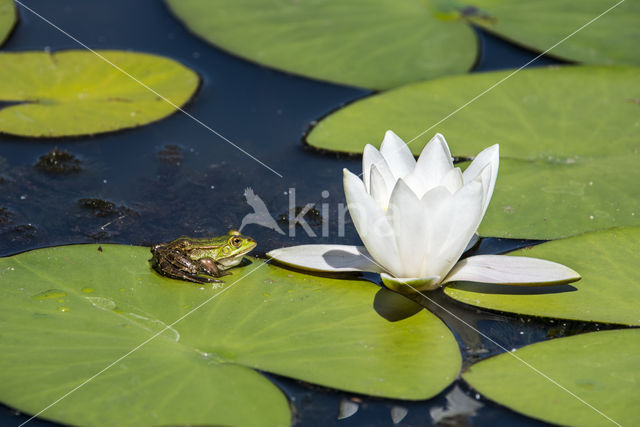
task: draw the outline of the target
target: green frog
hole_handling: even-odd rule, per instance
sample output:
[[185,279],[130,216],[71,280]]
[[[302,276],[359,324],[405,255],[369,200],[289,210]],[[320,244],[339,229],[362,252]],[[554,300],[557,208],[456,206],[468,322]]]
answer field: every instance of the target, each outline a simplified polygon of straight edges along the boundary
[[228,269],[239,264],[245,255],[251,251],[257,244],[252,238],[243,235],[235,230],[230,230],[227,235],[210,238],[199,238],[181,237],[173,241],[156,245],[151,248],[152,257],[150,261],[152,266],[158,273],[169,277],[193,282],[201,284],[215,282],[223,282],[215,278],[230,274]]

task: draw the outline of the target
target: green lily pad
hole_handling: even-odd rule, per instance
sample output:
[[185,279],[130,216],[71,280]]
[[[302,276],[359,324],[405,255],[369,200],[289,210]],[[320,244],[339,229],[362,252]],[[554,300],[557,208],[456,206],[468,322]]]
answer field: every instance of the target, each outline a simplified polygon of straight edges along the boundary
[[637,164],[640,133],[640,94],[637,83],[640,79],[640,68],[620,67],[573,66],[522,70],[415,141],[410,140],[507,76],[510,72],[487,73],[445,78],[407,86],[358,101],[325,118],[308,135],[308,144],[323,149],[360,153],[368,142],[378,146],[386,129],[392,129],[405,139],[414,153],[418,154],[437,130],[445,135],[455,156],[471,157],[490,145],[499,142],[502,160],[494,197],[480,228],[481,234],[499,237],[546,239],[565,237],[589,231],[620,226],[640,225],[637,201],[640,189],[629,184],[638,180]]
[[380,294],[386,292],[366,281],[323,278],[301,274],[255,260],[250,265],[234,269],[224,284],[200,286],[159,276],[148,264],[149,248],[115,245],[78,245],[36,250],[0,259],[0,338],[3,344],[0,360],[3,380],[0,386],[0,401],[28,413],[36,413],[158,332],[163,333],[43,413],[46,418],[70,424],[152,425],[290,425],[289,409],[285,397],[254,368],[352,392],[403,399],[425,399],[435,395],[457,377],[461,362],[458,346],[451,332],[437,317],[426,310],[400,315],[389,312],[390,304],[382,305]]
[[260,0],[221,0],[214,2],[207,0],[166,0],[169,6],[177,17],[185,23],[189,29],[206,40],[237,55],[263,65],[322,80],[375,89],[385,89],[411,82],[469,70],[474,64],[477,52],[476,36],[468,24],[448,1],[420,0],[397,1],[393,0],[345,1],[324,2],[314,1],[283,1],[266,3]]
[[615,323],[633,325],[640,325],[640,314],[637,303],[640,299],[640,227],[630,227],[588,233],[566,239],[543,243],[532,248],[512,252],[513,255],[535,257],[554,261],[571,267],[581,275],[582,279],[572,284],[545,288],[505,286],[457,282],[446,287],[445,292],[448,296],[462,302],[476,306],[491,309],[528,315],[607,323]]
[[[94,134],[141,126],[161,119],[173,113],[191,98],[199,85],[199,77],[193,71],[170,59],[153,55],[120,51],[97,51],[102,56],[134,77],[136,81],[91,52],[70,50],[53,53],[42,52],[0,53],[0,101],[9,102],[13,104],[0,109],[0,132],[29,137],[55,137]],[[142,84],[152,88],[155,93],[146,88]]]
[[408,142],[431,127],[434,127],[409,145],[414,154],[418,155],[431,137],[438,131],[445,136],[455,157],[470,157],[492,144],[499,143],[502,157],[530,160],[543,159],[560,163],[587,157],[638,152],[640,104],[640,68],[626,67],[567,66],[526,69],[518,72],[441,123],[443,119],[513,72],[505,71],[455,76],[409,85],[363,99],[337,111],[319,122],[308,135],[307,143],[321,149],[360,154],[367,143],[379,146],[386,130],[391,129]]
[[463,376],[469,384],[486,397],[519,412],[554,424],[575,426],[622,425],[638,425],[640,421],[640,409],[637,404],[637,391],[640,384],[640,372],[638,368],[638,354],[640,350],[640,329],[595,332],[533,344],[517,350],[514,354],[532,367],[527,366],[511,354],[502,354],[473,365]]
[[498,178],[493,197],[479,230],[480,235],[511,238],[552,239],[576,235],[586,232],[616,227],[640,225],[640,186],[631,184],[640,182],[640,171],[637,166],[640,161],[638,154],[630,154],[626,156],[607,157],[590,160],[579,159],[573,162],[563,163],[544,161],[525,161],[506,159],[501,160]]
[[[472,22],[498,35],[535,50],[544,51],[550,48],[576,30],[580,30],[551,50],[549,54],[556,57],[572,61],[596,64],[619,64],[640,65],[640,54],[635,43],[640,37],[640,3],[633,1],[624,1],[605,14],[597,18],[617,3],[609,0],[585,0],[577,2],[570,0],[539,0],[532,2],[516,2],[508,0],[474,0],[471,4],[477,8],[476,13],[468,15]],[[595,18],[599,19],[581,29],[580,28]]]
[[14,27],[17,20],[17,15],[15,6],[13,0],[0,0],[0,45],[2,45],[6,40]]

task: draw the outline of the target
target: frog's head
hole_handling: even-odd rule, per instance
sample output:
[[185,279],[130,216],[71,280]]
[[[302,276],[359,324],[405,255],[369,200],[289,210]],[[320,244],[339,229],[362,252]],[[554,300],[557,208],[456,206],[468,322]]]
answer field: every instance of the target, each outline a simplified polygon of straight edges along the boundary
[[216,262],[226,267],[234,266],[240,263],[243,256],[251,251],[258,244],[255,240],[247,236],[243,236],[238,230],[229,230],[225,243],[221,245],[217,252]]

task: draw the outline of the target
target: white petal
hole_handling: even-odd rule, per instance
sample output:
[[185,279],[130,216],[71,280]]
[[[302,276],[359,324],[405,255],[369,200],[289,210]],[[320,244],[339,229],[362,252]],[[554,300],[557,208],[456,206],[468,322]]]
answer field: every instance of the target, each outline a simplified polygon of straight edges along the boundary
[[267,253],[267,256],[276,260],[280,263],[293,267],[313,271],[336,272],[348,272],[357,271],[382,272],[383,270],[376,264],[372,260],[365,248],[361,246],[335,245],[301,245],[299,246],[287,247],[273,250]]
[[403,179],[417,197],[420,198],[429,190],[424,182],[421,177],[417,174],[415,170],[405,177]]
[[444,283],[455,281],[468,281],[486,283],[518,285],[555,285],[573,282],[582,278],[577,272],[563,265],[549,261],[535,258],[499,255],[479,255],[463,259],[458,262],[443,282]]
[[432,275],[438,275],[444,277],[456,263],[464,251],[468,243],[477,229],[482,219],[482,201],[483,191],[481,176],[470,182],[452,196],[452,201],[447,208],[438,212],[438,217],[433,219],[434,223],[439,225],[436,237],[439,250],[432,260],[428,260],[429,266],[427,271]]
[[395,179],[385,159],[376,148],[369,144],[366,144],[363,154],[363,172],[362,174],[367,192],[371,192],[370,185],[370,178],[371,168],[374,164],[384,179],[389,193],[395,184]]
[[401,265],[392,229],[383,211],[369,194],[365,190],[363,182],[354,174],[344,169],[343,180],[345,195],[350,214],[359,235],[368,251],[376,262],[380,264],[387,271],[398,271]]
[[382,175],[375,164],[371,166],[370,173],[370,189],[369,193],[378,204],[380,208],[386,211],[389,203],[390,194],[393,187],[388,187]]
[[452,195],[465,185],[464,184],[463,175],[460,168],[455,167],[445,174],[440,184],[445,187],[449,190]]
[[453,196],[445,187],[439,186],[430,190],[422,197],[421,202],[425,213],[424,222],[426,229],[424,239],[419,247],[423,255],[419,276],[443,276],[448,272],[435,271],[432,267],[437,267],[437,259],[444,241],[448,238],[450,231],[455,225],[448,220],[451,216],[453,201]]
[[432,139],[439,139],[441,142],[446,152],[447,156],[450,161],[450,163],[453,163],[453,159],[451,153],[451,152],[444,136],[440,133],[436,133]]
[[393,229],[400,258],[403,266],[401,270],[389,270],[394,275],[400,277],[417,277],[421,275],[422,260],[425,256],[426,242],[426,233],[429,219],[425,207],[405,182],[399,178],[391,195],[389,202],[389,207],[386,214]]
[[362,175],[364,184],[367,192],[370,192],[370,184],[369,180],[370,172],[371,165],[375,163],[377,157],[381,157],[377,149],[370,144],[366,144],[363,151],[362,162]]
[[419,158],[416,164],[415,173],[421,178],[425,185],[425,191],[440,185],[443,178],[453,167],[453,163],[449,149],[444,138],[441,134],[436,134],[424,148],[421,153]]
[[492,196],[495,187],[499,166],[499,145],[497,144],[487,148],[479,153],[463,173],[464,182],[467,183],[473,181],[484,169],[488,165],[490,165],[490,180],[484,183],[483,211],[482,216],[484,216]]
[[397,292],[408,294],[414,293],[420,291],[427,291],[435,289],[440,286],[439,282],[440,278],[439,276],[424,277],[418,278],[397,278],[385,273],[381,273],[381,279],[386,287]]
[[403,140],[390,130],[389,129],[386,133],[380,148],[380,152],[386,161],[395,179],[396,180],[404,177],[411,173],[415,167],[416,161],[407,145],[405,144]]

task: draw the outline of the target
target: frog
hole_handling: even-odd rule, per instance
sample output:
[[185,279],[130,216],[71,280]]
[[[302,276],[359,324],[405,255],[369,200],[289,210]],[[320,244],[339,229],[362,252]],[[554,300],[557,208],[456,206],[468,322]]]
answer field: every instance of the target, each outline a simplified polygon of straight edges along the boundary
[[173,278],[192,282],[200,284],[218,282],[224,282],[218,278],[232,273],[227,270],[241,263],[244,256],[256,247],[257,243],[253,238],[242,235],[238,230],[230,230],[227,235],[209,238],[194,238],[183,236],[172,241],[158,244],[151,247],[152,258],[149,260],[153,268],[162,275]]

